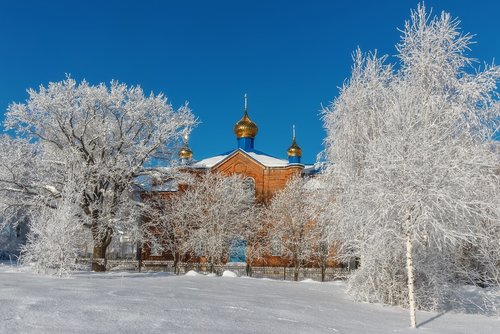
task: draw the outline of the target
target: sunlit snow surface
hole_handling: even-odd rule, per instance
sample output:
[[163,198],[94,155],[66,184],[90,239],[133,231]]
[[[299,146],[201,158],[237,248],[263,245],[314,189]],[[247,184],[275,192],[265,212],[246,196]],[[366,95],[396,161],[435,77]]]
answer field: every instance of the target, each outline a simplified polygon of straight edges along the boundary
[[[78,273],[69,278],[63,279],[29,273],[6,265],[0,265],[0,333],[232,333],[394,333],[416,333],[408,327],[408,315],[404,309],[351,302],[346,295],[342,283],[287,282],[259,279],[244,278],[195,276],[171,276],[161,273],[128,273],[124,272],[100,273]],[[420,333],[500,333],[500,319],[493,317],[447,313],[443,314],[419,312]]]

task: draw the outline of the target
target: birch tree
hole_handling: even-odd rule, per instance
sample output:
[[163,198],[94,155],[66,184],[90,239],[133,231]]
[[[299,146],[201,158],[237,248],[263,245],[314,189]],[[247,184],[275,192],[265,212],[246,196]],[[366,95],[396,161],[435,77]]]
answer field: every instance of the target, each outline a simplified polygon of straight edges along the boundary
[[334,217],[335,204],[337,192],[333,186],[336,183],[331,180],[331,175],[327,174],[321,174],[309,180],[304,185],[308,192],[307,201],[307,208],[314,223],[311,227],[314,241],[312,252],[312,260],[318,264],[321,270],[321,281],[325,281],[326,276],[326,272],[329,262],[334,261],[339,261],[337,251],[339,246],[334,238],[335,234],[332,231],[332,217]]
[[69,180],[77,185],[75,191],[78,195],[77,203],[83,219],[75,219],[75,224],[82,224],[93,239],[93,255],[92,270],[105,271],[106,250],[117,227],[134,229],[137,221],[129,209],[137,203],[133,195],[136,177],[144,172],[144,166],[154,159],[168,159],[168,152],[175,152],[180,142],[180,137],[194,125],[195,119],[186,104],[175,111],[162,94],[146,97],[140,87],[131,87],[112,81],[109,87],[104,84],[93,86],[84,81],[78,84],[75,80],[68,78],[61,82],[51,83],[46,87],[40,85],[39,90],[28,89],[29,97],[25,103],[12,103],[6,112],[5,128],[16,133],[17,138],[13,139],[6,137],[2,139],[1,146],[2,152],[8,152],[13,161],[3,161],[0,167],[0,197],[6,213],[20,207],[31,209],[38,207],[32,203],[51,203],[64,194],[63,189]]
[[326,155],[332,164],[330,168],[342,190],[336,200],[335,232],[361,261],[361,266],[349,281],[350,291],[359,299],[409,306],[411,327],[416,327],[416,308],[435,309],[443,307],[449,299],[450,287],[457,283],[453,257],[459,243],[476,243],[481,224],[487,222],[496,228],[499,224],[500,190],[499,175],[494,173],[500,163],[491,135],[498,128],[499,112],[496,89],[500,71],[497,66],[486,66],[481,69],[472,68],[473,60],[466,55],[472,36],[459,32],[459,22],[446,13],[432,18],[421,4],[406,23],[398,46],[398,62],[395,67],[386,63],[386,57],[356,52],[351,78],[341,90],[338,98],[324,111]]

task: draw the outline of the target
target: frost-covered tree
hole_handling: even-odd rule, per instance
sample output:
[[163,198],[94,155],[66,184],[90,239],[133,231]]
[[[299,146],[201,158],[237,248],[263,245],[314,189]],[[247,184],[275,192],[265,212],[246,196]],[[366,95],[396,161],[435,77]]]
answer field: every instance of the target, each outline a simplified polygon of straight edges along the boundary
[[15,261],[20,256],[21,247],[25,244],[28,230],[28,225],[26,220],[19,220],[14,218],[11,222],[6,223],[0,222],[0,226],[4,226],[3,229],[0,229],[0,260],[6,260]]
[[77,203],[80,211],[74,213],[74,223],[83,225],[89,231],[93,241],[93,257],[92,270],[103,271],[107,248],[116,229],[135,229],[137,215],[130,215],[137,199],[134,195],[136,177],[145,172],[143,167],[154,159],[167,158],[168,151],[179,142],[179,138],[194,125],[195,119],[186,105],[175,111],[162,94],[145,96],[140,87],[130,87],[113,81],[109,87],[104,84],[93,86],[84,81],[78,84],[73,79],[69,78],[61,82],[51,83],[46,87],[40,86],[38,91],[30,89],[27,103],[15,103],[10,105],[6,114],[5,129],[16,132],[17,138],[2,137],[0,144],[3,156],[9,157],[0,163],[0,201],[4,213],[16,212],[19,207],[32,217],[41,203],[55,210],[60,210],[59,203],[64,203],[64,199],[58,200],[66,191],[65,186],[70,180],[75,186],[74,191],[78,194]]
[[[182,195],[188,184],[181,181],[174,184],[178,191],[165,193],[159,192],[146,193],[143,199],[144,207],[143,229],[151,249],[155,248],[162,253],[170,254],[174,260],[174,269],[176,274],[180,274],[180,265],[186,261],[191,253],[189,241],[195,227],[194,222],[189,219],[187,208],[191,205],[185,202],[186,198]],[[166,181],[171,183],[172,180]]]
[[[500,286],[500,224],[496,221],[484,221],[478,227],[477,233],[473,241],[463,242],[457,252],[462,255],[457,259],[457,267],[462,269],[462,275],[469,278],[475,282],[482,286]],[[500,309],[500,304],[495,307]]]
[[240,240],[246,240],[251,222],[255,219],[254,194],[239,175],[226,176],[219,173],[209,172],[198,177],[183,191],[166,200],[170,202],[156,220],[160,220],[162,225],[169,236],[165,241],[167,245],[171,242],[170,250],[174,253],[185,255],[189,254],[196,257],[205,257],[212,272],[215,265],[219,265],[228,259],[230,248]]
[[[30,144],[28,140],[22,138],[14,139],[6,135],[0,135],[0,153],[4,158],[0,160],[0,211],[3,224],[12,223],[22,220],[26,213],[26,203],[36,203],[38,192],[34,191],[30,185],[38,182],[37,174],[30,171],[36,171],[36,166],[42,163],[40,156],[37,152],[38,148],[37,145]],[[50,196],[52,188],[41,185],[40,191]]]
[[266,207],[262,204],[256,203],[253,213],[253,217],[249,220],[247,225],[245,225],[246,257],[247,266],[246,269],[248,276],[252,276],[252,267],[255,260],[259,260],[264,258],[264,256],[270,253],[270,244],[267,233],[267,226],[264,216],[265,218]]
[[46,203],[40,202],[35,210],[29,210],[31,216],[28,217],[30,224],[30,230],[28,234],[26,244],[22,247],[21,254],[21,262],[27,265],[33,265],[37,272],[50,273],[60,276],[68,274],[73,270],[77,268],[77,259],[81,252],[84,244],[88,238],[88,234],[85,232],[83,224],[76,224],[75,220],[79,219],[74,214],[80,212],[78,201],[79,194],[75,192],[73,187],[65,187],[60,198],[51,201],[54,203]]
[[268,224],[268,230],[267,232],[269,240],[268,244],[278,243],[280,250],[281,256],[291,261],[294,269],[294,280],[297,281],[300,269],[309,261],[313,258],[314,250],[318,240],[317,230],[314,222],[310,204],[308,200],[310,193],[305,186],[307,179],[298,175],[291,178],[283,189],[279,191],[275,194],[266,210],[265,219]]
[[500,164],[500,159],[490,135],[498,128],[499,108],[495,91],[500,72],[497,66],[487,66],[483,69],[472,69],[473,60],[466,55],[472,38],[459,32],[457,21],[446,13],[433,18],[420,5],[405,25],[401,41],[397,46],[399,62],[396,67],[385,64],[386,58],[356,53],[351,77],[341,90],[338,98],[324,111],[326,155],[332,164],[330,168],[341,191],[335,202],[334,224],[336,236],[343,242],[346,255],[360,258],[361,266],[352,276],[349,283],[350,289],[358,299],[410,306],[411,327],[416,327],[415,308],[434,309],[443,307],[449,299],[450,289],[457,281],[456,253],[462,245],[475,245],[484,236],[484,224],[490,224],[493,229],[498,228],[500,213],[500,180],[495,171]]
[[321,174],[309,180],[304,185],[308,192],[307,201],[307,208],[310,213],[314,223],[311,227],[314,241],[312,251],[312,261],[318,264],[321,270],[321,281],[325,281],[326,275],[326,270],[330,262],[337,260],[337,253],[338,245],[332,233],[332,210],[335,210],[336,190],[332,186],[331,175],[327,174]]

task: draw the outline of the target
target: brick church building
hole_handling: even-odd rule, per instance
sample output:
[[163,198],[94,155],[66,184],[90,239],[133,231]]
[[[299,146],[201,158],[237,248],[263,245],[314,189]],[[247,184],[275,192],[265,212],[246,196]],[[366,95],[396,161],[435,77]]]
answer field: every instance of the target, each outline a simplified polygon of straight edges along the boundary
[[[197,174],[208,172],[216,172],[227,175],[237,174],[241,175],[255,191],[255,196],[258,203],[268,203],[275,193],[284,187],[290,178],[295,175],[312,176],[320,171],[313,165],[308,165],[301,163],[302,151],[297,143],[294,130],[292,141],[287,153],[287,160],[271,156],[255,148],[255,140],[258,133],[258,126],[250,119],[247,108],[247,99],[245,94],[245,104],[243,117],[234,125],[234,131],[237,141],[237,146],[229,152],[199,160],[193,159],[193,152],[189,147],[187,141],[179,152],[179,157],[185,170]],[[164,255],[154,254],[146,244],[142,251],[142,260],[149,261],[168,260]],[[230,252],[229,262],[236,262],[241,263],[246,261],[245,254],[245,243],[242,243],[239,250]],[[270,260],[267,264],[273,266],[287,266],[287,262],[276,257],[269,256]],[[172,189],[162,195],[166,198],[175,194],[179,189]],[[259,263],[256,265],[266,265],[266,263]]]

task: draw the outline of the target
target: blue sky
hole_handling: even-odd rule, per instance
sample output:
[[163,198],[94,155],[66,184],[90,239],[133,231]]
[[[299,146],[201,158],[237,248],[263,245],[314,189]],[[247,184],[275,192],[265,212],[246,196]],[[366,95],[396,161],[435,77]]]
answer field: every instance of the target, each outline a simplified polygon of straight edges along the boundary
[[[403,0],[383,1],[287,1],[283,0],[227,1],[93,1],[49,1],[1,0],[0,5],[0,120],[11,101],[22,102],[27,98],[26,89],[50,82],[63,80],[67,72],[78,80],[85,79],[94,84],[115,79],[133,85],[140,84],[146,92],[165,93],[175,108],[188,101],[201,123],[193,132],[189,143],[197,160],[236,148],[236,140],[231,129],[243,114],[243,95],[247,92],[250,117],[259,125],[259,131],[255,143],[256,149],[286,159],[286,149],[291,144],[291,126],[296,123],[298,144],[303,148],[303,162],[312,163],[322,148],[324,133],[319,115],[321,105],[328,105],[338,94],[338,88],[349,75],[352,62],[351,55],[358,45],[365,51],[377,49],[380,54],[394,55],[401,28],[418,1]],[[498,21],[500,2],[483,0],[467,1],[426,1],[436,14],[444,9],[462,21],[462,30],[477,35],[470,56],[489,63],[500,55],[500,25]]]

